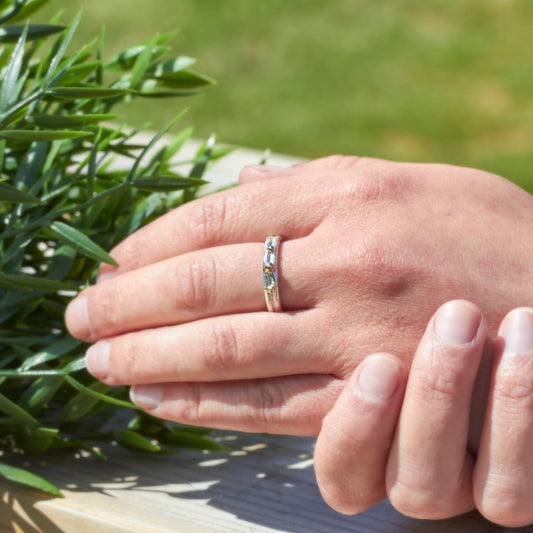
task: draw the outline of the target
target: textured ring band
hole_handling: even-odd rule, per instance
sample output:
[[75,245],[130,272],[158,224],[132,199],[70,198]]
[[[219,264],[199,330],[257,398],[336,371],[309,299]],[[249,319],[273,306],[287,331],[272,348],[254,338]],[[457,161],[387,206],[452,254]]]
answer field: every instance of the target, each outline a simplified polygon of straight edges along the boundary
[[282,310],[279,297],[278,278],[278,251],[281,239],[279,235],[276,235],[267,237],[264,247],[263,270],[263,277],[265,297],[267,308],[269,312],[281,312]]

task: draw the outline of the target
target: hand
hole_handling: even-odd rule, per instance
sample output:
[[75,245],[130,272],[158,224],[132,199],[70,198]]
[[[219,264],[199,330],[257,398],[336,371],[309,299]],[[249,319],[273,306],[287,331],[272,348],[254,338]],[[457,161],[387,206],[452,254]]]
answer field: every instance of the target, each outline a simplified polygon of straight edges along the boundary
[[[442,303],[458,296],[475,301],[485,310],[488,329],[492,337],[506,310],[533,302],[530,285],[533,215],[532,196],[500,177],[476,170],[441,165],[403,164],[362,158],[332,157],[284,170],[245,169],[241,175],[242,186],[183,205],[135,233],[111,251],[120,268],[102,267],[99,283],[82,292],[67,309],[66,322],[73,335],[95,344],[88,353],[88,370],[108,384],[133,384],[133,400],[151,414],[185,423],[250,431],[318,436],[322,420],[358,364],[369,352],[393,352],[408,366],[430,315]],[[280,292],[284,313],[265,313],[261,268],[264,239],[269,235],[282,234]],[[476,393],[475,411],[483,412],[483,393]],[[472,446],[477,438],[474,416]]]
[[329,415],[325,417],[315,451],[315,465],[318,483],[324,497],[333,508],[348,514],[360,512],[388,496],[393,506],[403,514],[424,519],[439,519],[458,515],[477,507],[486,518],[506,527],[524,526],[533,522],[533,492],[531,443],[533,436],[533,309],[517,309],[508,314],[500,328],[487,411],[477,458],[466,449],[473,386],[487,332],[487,325],[479,309],[469,302],[453,300],[441,307],[430,321],[417,349],[409,376],[400,360],[388,354],[370,355],[353,374]]

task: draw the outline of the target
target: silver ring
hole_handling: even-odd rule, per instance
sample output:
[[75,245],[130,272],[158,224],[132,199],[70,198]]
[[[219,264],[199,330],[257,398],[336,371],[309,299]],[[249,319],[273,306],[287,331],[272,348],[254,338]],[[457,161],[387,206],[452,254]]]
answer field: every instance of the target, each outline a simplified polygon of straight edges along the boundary
[[281,240],[280,235],[276,235],[267,237],[264,247],[263,270],[263,277],[265,298],[268,311],[271,312],[281,312],[282,310],[280,302],[278,282],[278,251]]

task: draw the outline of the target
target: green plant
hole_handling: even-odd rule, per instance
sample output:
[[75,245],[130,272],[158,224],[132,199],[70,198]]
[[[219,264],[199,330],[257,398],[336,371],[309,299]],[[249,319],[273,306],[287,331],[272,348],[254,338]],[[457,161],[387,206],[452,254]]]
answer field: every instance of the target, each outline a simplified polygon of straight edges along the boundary
[[[99,262],[114,262],[106,251],[136,229],[166,211],[194,197],[199,187],[205,183],[201,178],[208,164],[225,154],[226,150],[216,148],[211,138],[191,160],[177,160],[175,156],[192,133],[188,130],[180,132],[164,145],[157,143],[175,121],[147,142],[139,142],[141,132],[114,125],[118,117],[111,112],[116,105],[136,98],[190,96],[211,83],[210,79],[189,69],[195,60],[185,56],[165,58],[168,35],[159,35],[104,61],[104,33],[74,53],[66,51],[79,21],[79,16],[66,28],[53,21],[49,24],[20,24],[49,0],[0,0],[0,436],[5,458],[18,451],[37,452],[79,447],[94,452],[94,442],[112,439],[133,450],[164,453],[176,446],[216,449],[220,447],[204,436],[207,431],[171,425],[138,412],[129,402],[125,388],[111,388],[92,379],[85,370],[83,355],[87,347],[66,333],[63,324],[64,309],[73,294],[93,279]],[[58,489],[44,480],[4,462],[0,464],[1,476],[59,495]],[[109,431],[109,422],[121,408],[133,409],[131,420],[124,426]]]

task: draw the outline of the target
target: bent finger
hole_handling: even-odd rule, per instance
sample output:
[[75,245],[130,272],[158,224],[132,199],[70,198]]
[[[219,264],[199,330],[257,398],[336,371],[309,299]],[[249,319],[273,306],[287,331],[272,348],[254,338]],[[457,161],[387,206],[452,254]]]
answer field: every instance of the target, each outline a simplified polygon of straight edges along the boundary
[[533,469],[533,456],[531,443],[533,442],[533,308],[519,308],[510,312],[502,322],[497,343],[497,350],[485,422],[474,477],[474,491],[477,507],[486,518],[500,525],[508,527],[518,527],[533,523],[533,480],[531,476]]
[[385,354],[377,354],[368,357],[363,361],[344,388],[333,408],[324,419],[316,445],[314,456],[315,470],[319,488],[326,502],[334,509],[345,514],[354,514],[362,511],[377,503],[386,497],[385,478],[387,460],[393,438],[404,389],[405,373],[402,363],[391,355]]
[[[172,258],[125,273],[88,288],[69,304],[64,318],[71,335],[89,342],[135,330],[178,324],[213,316],[266,310],[261,265],[264,245],[251,243],[212,248]],[[282,242],[280,251],[279,292],[283,309],[288,311],[306,309],[314,304],[317,292],[312,289],[313,276],[310,270],[302,272],[297,261],[305,247],[297,241]]]
[[411,368],[404,401],[388,467],[387,478],[388,494],[393,506],[404,514],[418,518],[439,519],[457,515],[471,510],[474,506],[472,491],[473,458],[467,451],[467,444],[472,390],[479,365],[486,336],[486,324],[479,309],[471,303],[463,301],[452,301],[442,306],[430,321],[417,350]]
[[297,314],[279,313],[254,313],[211,318],[177,326],[145,330],[99,341],[87,351],[87,367],[92,375],[110,385],[169,382],[246,380],[307,373],[326,373],[331,371],[331,360],[335,357],[327,338],[317,326],[322,321],[319,310]]
[[153,416],[186,424],[258,433],[271,433],[304,436],[316,436],[319,432],[322,420],[332,406],[342,387],[342,382],[329,375],[298,375],[270,379],[243,381],[208,383],[175,383],[140,385],[132,386],[130,395],[132,402]]

